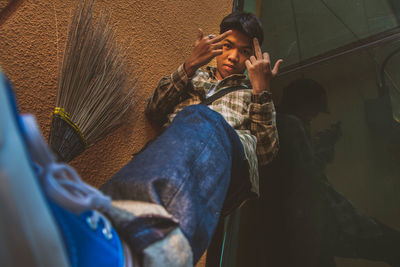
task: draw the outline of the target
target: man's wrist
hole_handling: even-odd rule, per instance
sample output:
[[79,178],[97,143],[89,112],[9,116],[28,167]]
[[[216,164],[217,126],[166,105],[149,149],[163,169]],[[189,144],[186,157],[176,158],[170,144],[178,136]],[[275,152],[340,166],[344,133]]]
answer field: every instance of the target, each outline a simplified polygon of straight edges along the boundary
[[190,79],[193,75],[194,77],[195,71],[196,73],[197,68],[193,66],[193,64],[187,61],[184,64],[184,69],[186,73],[186,74]]
[[259,93],[253,93],[251,97],[251,102],[255,103],[262,104],[266,103],[272,100],[272,94],[268,91],[263,91]]
[[174,86],[178,91],[182,91],[186,87],[190,80],[186,73],[185,69],[184,68],[184,64],[181,64],[171,75],[171,80]]
[[258,81],[256,80],[252,82],[253,92],[253,94],[260,94],[264,92],[264,91],[269,92],[270,92],[270,83],[266,81]]
[[257,94],[262,94],[264,92],[270,93],[270,90],[268,89],[263,89],[265,88],[261,89],[254,89],[253,87],[253,92],[252,90],[253,94],[259,95]]

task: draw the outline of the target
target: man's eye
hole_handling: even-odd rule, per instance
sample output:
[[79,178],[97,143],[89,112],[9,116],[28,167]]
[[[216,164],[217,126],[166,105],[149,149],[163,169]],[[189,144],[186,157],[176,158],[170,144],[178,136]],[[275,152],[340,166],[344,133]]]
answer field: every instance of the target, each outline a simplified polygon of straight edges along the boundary
[[223,47],[229,49],[233,47],[229,44],[224,44]]

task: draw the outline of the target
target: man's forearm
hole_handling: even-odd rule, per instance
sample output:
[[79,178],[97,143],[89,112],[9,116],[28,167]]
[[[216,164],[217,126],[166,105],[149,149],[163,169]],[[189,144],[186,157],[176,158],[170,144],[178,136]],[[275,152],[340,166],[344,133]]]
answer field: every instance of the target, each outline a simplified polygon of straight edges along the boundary
[[184,97],[186,91],[189,83],[189,78],[188,78],[184,69],[184,65],[182,63],[171,75],[162,77],[159,83],[151,97],[147,101],[145,112],[148,118],[161,126],[167,121],[167,115],[173,112],[174,107],[181,102]]
[[276,154],[278,150],[279,146],[278,135],[276,125],[276,114],[274,105],[271,99],[267,100],[263,99],[266,95],[256,94],[252,95],[252,102],[250,105],[249,115],[250,117],[250,130],[252,134],[256,136],[257,140],[257,148],[256,150],[259,162],[259,165],[264,165],[272,161]]

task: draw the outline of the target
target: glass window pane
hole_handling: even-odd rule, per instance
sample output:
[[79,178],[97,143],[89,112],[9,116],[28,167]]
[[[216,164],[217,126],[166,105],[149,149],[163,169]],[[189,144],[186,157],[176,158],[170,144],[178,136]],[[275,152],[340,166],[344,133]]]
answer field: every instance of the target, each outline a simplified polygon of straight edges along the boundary
[[[270,51],[275,57],[284,58],[286,66],[295,63],[302,61],[354,42],[398,27],[399,5],[395,1],[377,0],[338,0],[334,1],[324,0],[283,0],[279,1],[261,1],[260,7],[258,12],[263,23],[267,38],[263,49]],[[255,7],[256,5],[245,4],[245,7]]]
[[270,52],[273,62],[282,57],[285,61],[283,72],[274,80],[272,88],[277,112],[277,121],[281,148],[277,157],[265,171],[260,174],[262,196],[258,202],[242,207],[240,220],[241,224],[237,266],[332,266],[334,260],[337,267],[380,267],[400,265],[400,168],[400,39],[399,34],[400,2],[396,0],[283,0],[276,1],[244,0],[245,10],[257,14],[262,20],[265,38],[262,50]]

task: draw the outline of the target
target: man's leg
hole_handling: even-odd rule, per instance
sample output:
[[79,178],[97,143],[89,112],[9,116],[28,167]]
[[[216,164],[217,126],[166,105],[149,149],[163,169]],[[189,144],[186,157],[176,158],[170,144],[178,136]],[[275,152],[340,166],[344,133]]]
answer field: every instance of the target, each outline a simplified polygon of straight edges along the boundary
[[108,266],[123,267],[131,254],[126,246],[122,247],[121,241],[118,235],[107,219],[99,212],[93,209],[110,209],[111,199],[103,196],[100,192],[81,181],[72,168],[62,163],[57,163],[38,130],[35,120],[31,115],[20,116],[17,111],[16,104],[11,85],[0,71],[0,207],[0,212],[2,219],[0,223],[0,266],[7,266]]
[[111,199],[81,180],[75,171],[66,164],[57,162],[40,133],[32,115],[19,116],[11,87],[0,71],[0,214],[6,220],[0,220],[0,266],[60,266],[91,267],[169,266],[173,267],[194,266],[191,248],[178,227],[176,221],[160,205],[135,201],[120,201],[111,203]]
[[[195,105],[186,108],[179,113],[166,131],[118,172],[100,189],[115,200],[120,199],[138,200],[160,204],[179,221],[180,227],[192,247],[195,263],[208,246],[221,213],[221,209],[231,209],[235,203],[224,203],[231,181],[236,184],[243,174],[243,169],[247,173],[244,151],[241,143],[234,129],[228,125],[221,115],[211,110],[205,106]],[[230,187],[232,195],[237,193]]]

